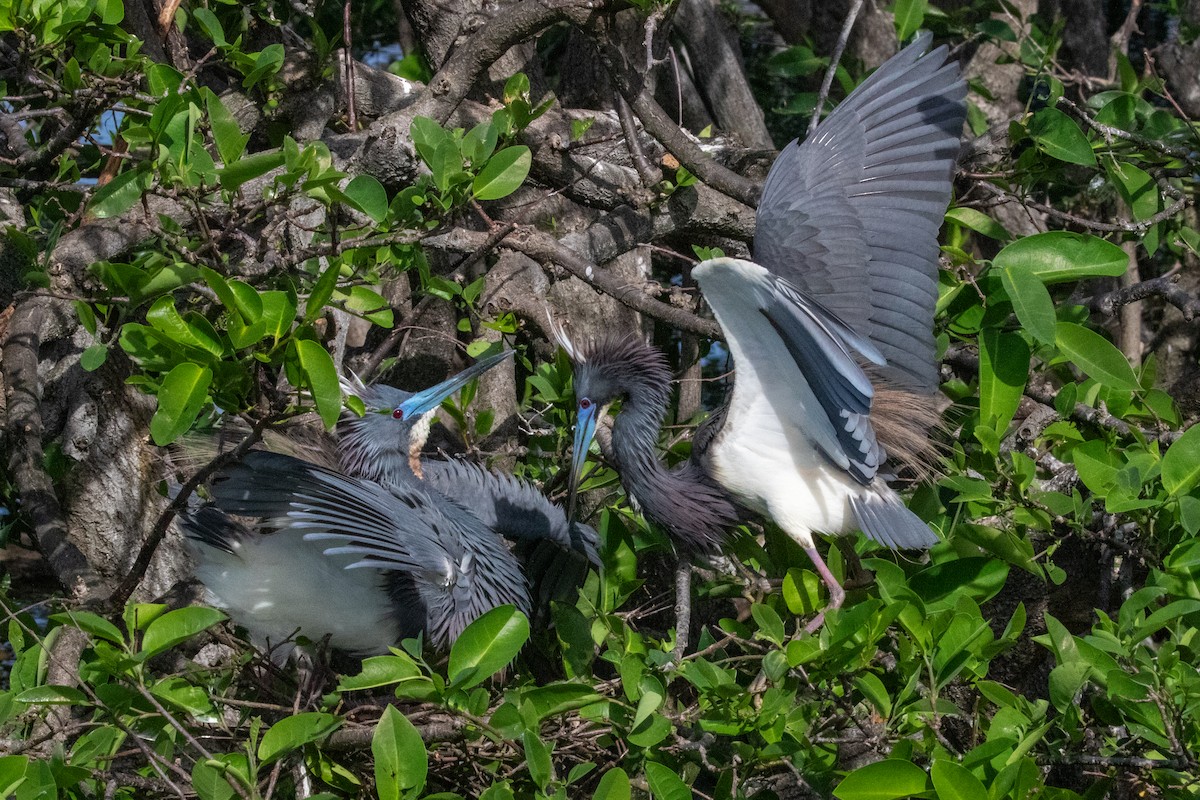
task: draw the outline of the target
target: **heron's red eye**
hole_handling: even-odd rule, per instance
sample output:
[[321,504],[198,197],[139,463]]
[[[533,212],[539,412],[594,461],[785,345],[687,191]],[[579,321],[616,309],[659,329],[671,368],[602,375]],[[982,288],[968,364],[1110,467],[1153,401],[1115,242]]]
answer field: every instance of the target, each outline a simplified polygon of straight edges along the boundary
[[583,410],[589,409],[592,405],[592,402],[589,398],[585,397],[579,399],[578,404],[579,408]]
[[393,410],[392,415],[393,419],[400,420],[404,419],[404,411],[401,407],[397,407]]

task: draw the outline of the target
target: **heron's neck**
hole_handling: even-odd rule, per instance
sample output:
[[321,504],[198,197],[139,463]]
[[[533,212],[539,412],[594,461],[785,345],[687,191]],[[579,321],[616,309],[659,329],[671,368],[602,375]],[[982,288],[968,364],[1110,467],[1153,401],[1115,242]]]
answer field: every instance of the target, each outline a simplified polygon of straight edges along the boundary
[[710,551],[720,546],[729,528],[737,523],[737,511],[730,499],[709,477],[695,457],[675,469],[668,468],[659,457],[658,440],[666,409],[649,404],[626,401],[613,424],[612,446],[617,468],[626,489],[637,501],[646,517],[667,529],[675,543],[690,551]]

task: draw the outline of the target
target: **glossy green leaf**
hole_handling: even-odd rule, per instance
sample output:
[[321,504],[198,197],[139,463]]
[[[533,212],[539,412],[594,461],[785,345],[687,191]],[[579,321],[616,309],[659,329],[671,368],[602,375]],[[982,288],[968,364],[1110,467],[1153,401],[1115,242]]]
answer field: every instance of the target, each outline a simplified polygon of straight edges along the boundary
[[392,684],[423,676],[422,671],[414,661],[406,654],[397,655],[393,654],[368,658],[363,661],[361,672],[354,676],[343,676],[338,686],[338,691],[360,691]]
[[25,781],[25,777],[29,764],[28,755],[7,755],[0,757],[0,798],[7,798]]
[[455,642],[451,649],[448,666],[448,674],[453,684],[463,688],[476,686],[509,664],[527,641],[530,630],[528,620],[524,614],[512,606],[506,605],[494,608],[481,616],[469,625]]
[[1056,326],[1056,342],[1060,350],[1088,375],[1107,387],[1130,391],[1140,391],[1140,385],[1129,363],[1121,352],[1103,336],[1085,327],[1070,322],[1059,322]]
[[1005,432],[1019,405],[1028,376],[1030,364],[1030,348],[1022,337],[1016,334],[1000,332],[992,327],[984,331],[979,340],[979,396],[980,420],[1001,435]]
[[1057,108],[1047,107],[1036,112],[1029,121],[1027,127],[1029,134],[1040,149],[1060,161],[1087,166],[1096,166],[1096,160],[1091,146],[1077,123]]
[[428,754],[420,734],[409,720],[393,706],[388,705],[378,723],[371,742],[378,800],[396,800],[409,793],[419,795],[425,784],[428,771]]
[[331,262],[323,271],[314,284],[305,305],[305,321],[310,322],[318,318],[323,312],[326,305],[332,297],[335,290],[340,273],[340,265]]
[[269,763],[309,743],[322,739],[342,724],[341,720],[332,714],[320,712],[303,712],[281,719],[269,728],[259,742],[257,754],[261,763]]
[[1063,231],[1051,231],[1022,238],[1008,245],[997,254],[993,262],[996,267],[1031,273],[1047,285],[1090,277],[1115,277],[1125,274],[1130,258],[1121,248],[1107,241],[1090,235]]
[[226,350],[207,321],[200,318],[186,321],[176,308],[173,296],[164,296],[154,303],[147,313],[147,322],[154,328],[173,341],[183,346],[197,349],[218,357],[222,356]]
[[925,792],[929,778],[924,771],[911,762],[894,759],[887,759],[858,768],[849,774],[833,791],[833,795],[841,800],[896,800]]
[[294,341],[299,364],[304,376],[306,385],[310,390],[319,415],[327,428],[332,428],[341,414],[342,398],[339,377],[332,358],[320,343],[305,338]]
[[231,784],[229,780],[237,780],[231,775],[227,778],[226,772],[203,760],[197,760],[193,766],[191,775],[192,779],[192,788],[201,800],[231,800],[237,796],[237,792]]
[[285,161],[285,154],[280,150],[265,152],[261,152],[235,160],[217,171],[221,187],[227,191],[234,191],[246,183],[262,176],[282,166]]
[[244,134],[232,114],[216,94],[209,91],[206,95],[206,109],[213,138],[219,157],[224,165],[231,165],[241,157],[250,138],[248,134]]
[[536,786],[544,790],[549,784],[553,778],[554,773],[551,757],[551,749],[535,732],[527,730],[522,733],[521,739],[526,759],[526,766],[530,776]]
[[928,5],[927,0],[896,0],[893,7],[894,23],[898,40],[902,42],[906,41],[921,28]]
[[471,162],[472,167],[478,167],[486,162],[494,152],[498,142],[498,134],[494,125],[489,121],[480,123],[473,128],[464,136],[461,149],[463,158]]
[[80,367],[89,373],[99,368],[105,363],[108,353],[108,347],[103,344],[93,344],[84,350],[80,358]]
[[775,610],[769,606],[759,603],[753,603],[751,607],[751,613],[759,629],[759,635],[776,644],[782,644],[786,635],[783,621]]
[[193,606],[170,611],[157,617],[146,627],[138,657],[141,661],[164,651],[184,641],[227,618],[225,614],[215,609],[201,606]]
[[930,775],[939,800],[989,800],[988,793],[981,781],[967,769],[955,762],[940,759],[933,762]]
[[487,163],[481,172],[476,176],[473,186],[474,196],[479,200],[493,200],[505,197],[521,186],[528,174],[531,164],[531,154],[529,148],[524,146],[511,146],[496,153]]
[[1056,317],[1053,302],[1044,284],[1034,275],[1026,271],[1009,267],[1000,270],[1002,283],[1012,303],[1014,311],[1023,328],[1044,344],[1054,343]]
[[210,369],[190,362],[176,364],[164,378],[158,391],[158,407],[151,421],[150,430],[154,442],[159,446],[166,446],[190,429],[206,400],[213,374]]
[[24,690],[15,696],[16,702],[31,705],[82,705],[88,703],[88,698],[83,692],[71,686],[43,685]]
[[546,718],[580,708],[603,699],[592,687],[578,683],[558,683],[529,689],[521,692],[521,705],[533,722],[540,722]]
[[388,213],[389,205],[386,191],[377,179],[369,175],[361,174],[351,180],[343,190],[345,195],[357,209],[368,215],[377,223],[384,221]]
[[111,218],[120,216],[130,209],[140,198],[147,187],[146,174],[139,169],[132,169],[118,175],[96,191],[89,206],[90,213],[97,218]]
[[112,623],[103,617],[93,612],[85,611],[70,611],[53,615],[50,619],[65,624],[72,625],[93,636],[121,646],[124,642],[124,638],[120,630]]
[[1140,221],[1148,219],[1158,213],[1162,207],[1161,197],[1157,184],[1151,175],[1135,165],[1122,161],[1111,161],[1106,170],[1112,182],[1125,202],[1129,207],[1135,219]]
[[417,151],[422,160],[432,169],[435,153],[441,144],[452,141],[450,135],[435,120],[422,116],[413,117],[410,127],[410,136]]
[[1163,485],[1172,496],[1185,495],[1200,483],[1200,425],[1194,425],[1172,444],[1163,456],[1161,477]]
[[[271,290],[257,293],[261,304],[261,320],[264,324],[264,334],[272,336],[277,342],[290,332],[295,321],[297,306],[296,299],[292,294],[277,290]],[[230,285],[237,295],[237,282],[231,280]]]
[[601,778],[593,796],[593,800],[631,800],[631,787],[629,777],[623,769],[617,767],[608,770]]
[[645,763],[644,769],[651,796],[655,800],[692,800],[693,796],[691,789],[679,776],[676,771],[664,765],[651,761]]
[[1012,235],[998,222],[991,217],[976,209],[967,207],[954,207],[947,211],[946,218],[990,238],[1003,241],[1011,239]]

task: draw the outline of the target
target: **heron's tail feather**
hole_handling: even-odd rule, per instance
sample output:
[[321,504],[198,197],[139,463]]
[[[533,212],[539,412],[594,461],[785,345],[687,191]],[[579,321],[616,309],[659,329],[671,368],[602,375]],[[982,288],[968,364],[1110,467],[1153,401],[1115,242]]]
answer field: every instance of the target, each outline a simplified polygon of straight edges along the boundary
[[867,537],[893,549],[912,548],[929,548],[940,540],[925,523],[903,504],[899,496],[893,491],[884,487],[882,491],[865,493],[861,496],[852,496],[850,502],[860,527]]

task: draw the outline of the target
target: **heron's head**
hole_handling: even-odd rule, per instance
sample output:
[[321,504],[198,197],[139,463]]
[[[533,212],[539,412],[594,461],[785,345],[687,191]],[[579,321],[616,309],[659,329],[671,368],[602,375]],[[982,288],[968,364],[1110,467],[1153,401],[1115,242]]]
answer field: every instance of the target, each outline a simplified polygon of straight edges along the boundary
[[344,467],[353,474],[382,475],[394,469],[410,469],[419,476],[419,454],[426,441],[432,421],[432,412],[448,397],[467,383],[510,356],[511,350],[481,360],[447,380],[421,391],[413,393],[382,384],[365,385],[357,376],[342,379],[343,393],[361,398],[365,412],[361,417],[348,409],[344,411],[338,425],[339,448]]
[[576,422],[572,454],[568,507],[568,518],[574,520],[576,494],[581,479],[586,457],[600,418],[614,402],[620,401],[625,412],[638,415],[644,424],[635,426],[656,436],[669,397],[672,377],[664,354],[635,335],[623,334],[606,336],[584,344],[571,343],[560,329],[554,334],[574,363],[573,375],[576,405]]

